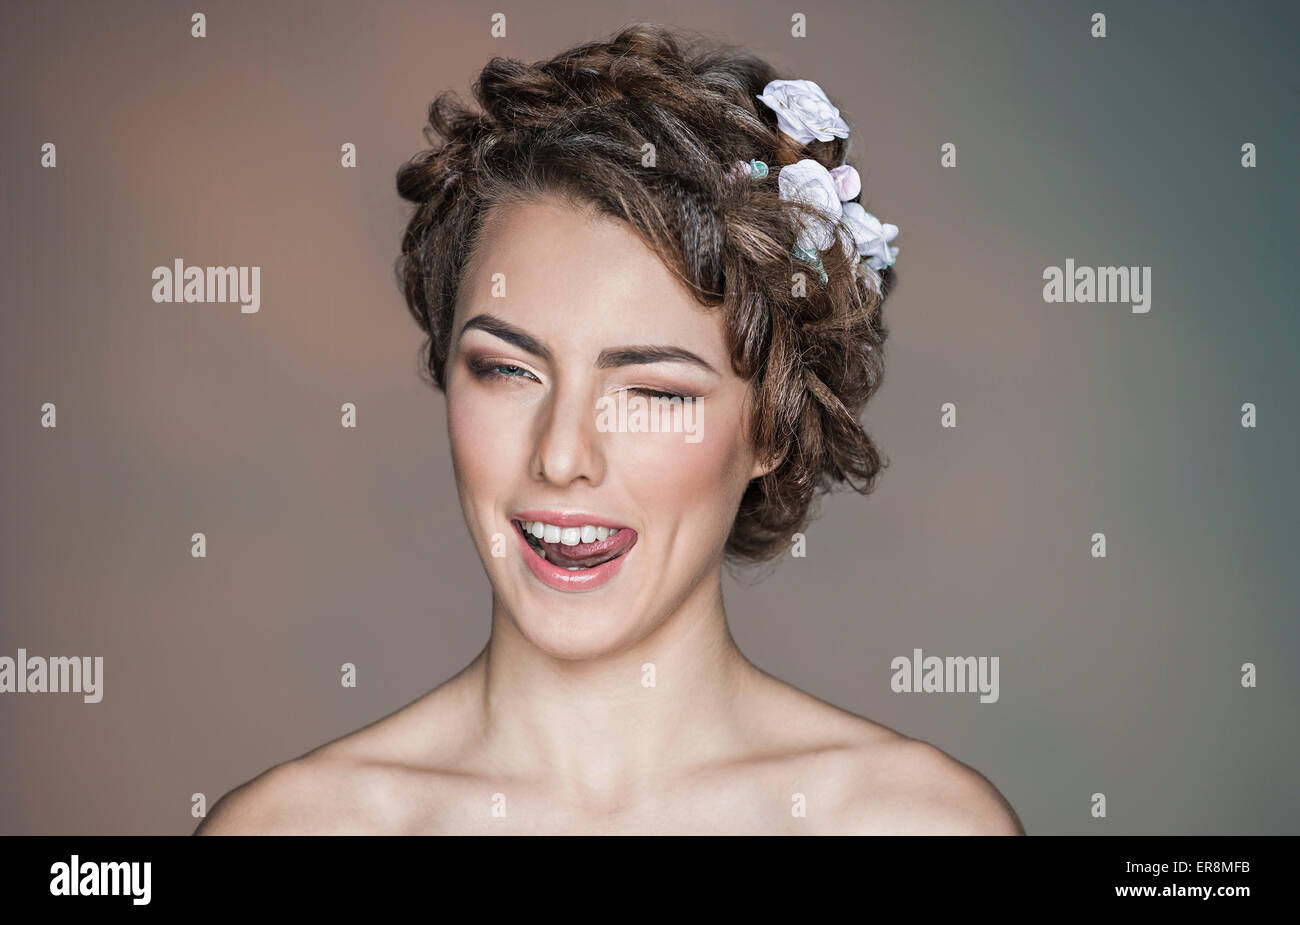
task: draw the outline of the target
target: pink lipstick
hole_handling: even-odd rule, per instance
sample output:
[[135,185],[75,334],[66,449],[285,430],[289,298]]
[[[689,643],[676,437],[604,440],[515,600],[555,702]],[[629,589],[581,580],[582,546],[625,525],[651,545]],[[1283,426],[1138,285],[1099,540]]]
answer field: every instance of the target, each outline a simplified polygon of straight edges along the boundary
[[[604,585],[620,571],[628,553],[639,539],[636,531],[592,514],[538,510],[519,511],[511,518],[526,565],[539,580],[553,589],[568,592],[587,591]],[[560,542],[556,530],[569,542]]]

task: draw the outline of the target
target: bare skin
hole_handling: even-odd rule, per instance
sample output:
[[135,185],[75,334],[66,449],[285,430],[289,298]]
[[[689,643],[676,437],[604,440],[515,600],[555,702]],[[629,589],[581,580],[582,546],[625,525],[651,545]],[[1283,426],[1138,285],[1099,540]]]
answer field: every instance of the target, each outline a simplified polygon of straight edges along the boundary
[[[448,429],[462,510],[493,588],[490,642],[458,676],[383,719],[266,772],[220,799],[196,834],[499,833],[1024,834],[1016,814],[985,777],[934,747],[812,697],[756,668],[737,648],[727,627],[721,589],[723,547],[745,486],[773,464],[755,457],[746,430],[749,389],[730,369],[720,319],[700,308],[629,228],[561,200],[508,206],[467,273],[447,364]],[[603,586],[577,592],[548,587],[527,569],[512,523],[514,512],[536,509],[597,515],[637,531],[621,572]],[[691,445],[676,434],[605,433],[593,425],[593,401],[603,396],[647,390],[695,396],[703,407],[704,439]],[[701,362],[660,357],[610,364],[608,350],[629,345],[681,346]],[[487,313],[507,328],[468,324]],[[509,299],[492,294],[499,279],[509,280]]]
[[[486,650],[465,671],[430,694],[374,724],[267,772],[222,799],[196,834],[538,834],[665,833],[704,834],[1025,834],[1013,810],[984,776],[932,746],[821,702],[751,667],[745,671],[746,687],[737,692],[748,739],[705,763],[675,766],[635,785],[597,788],[555,771],[501,772],[481,727],[482,691],[488,671]],[[805,796],[806,816],[793,815],[794,794]],[[503,794],[505,816],[493,816],[494,794]]]

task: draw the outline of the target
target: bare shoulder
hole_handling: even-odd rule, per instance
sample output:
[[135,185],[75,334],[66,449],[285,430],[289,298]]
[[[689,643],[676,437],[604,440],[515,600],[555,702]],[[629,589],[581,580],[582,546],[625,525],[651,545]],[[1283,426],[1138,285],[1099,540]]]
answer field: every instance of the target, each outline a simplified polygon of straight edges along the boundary
[[377,778],[372,769],[330,751],[311,753],[275,766],[223,796],[214,806],[194,835],[289,835],[367,833],[380,831],[385,817],[382,790],[374,789]]
[[851,758],[843,763],[842,804],[837,828],[846,834],[957,835],[1024,835],[1024,829],[1015,811],[997,788],[981,773],[929,743],[891,731],[888,736],[873,735],[870,741],[853,750]]
[[429,708],[427,702],[417,703],[293,759],[273,767],[222,797],[194,833],[198,835],[347,834],[388,834],[406,832],[423,821],[434,795],[446,786],[446,776],[429,763],[429,747],[418,748],[421,713]]
[[[434,794],[447,786],[447,776],[436,770],[458,745],[460,721],[458,677],[390,714],[299,757],[277,765],[221,797],[194,834],[371,834],[405,832],[424,822]],[[428,742],[428,729],[441,730],[436,742]]]
[[771,724],[769,734],[780,739],[786,752],[796,756],[796,768],[822,796],[819,800],[828,808],[821,824],[809,828],[828,834],[1024,834],[1023,826],[1010,804],[985,776],[936,747],[829,703],[767,675],[754,688],[754,702]]

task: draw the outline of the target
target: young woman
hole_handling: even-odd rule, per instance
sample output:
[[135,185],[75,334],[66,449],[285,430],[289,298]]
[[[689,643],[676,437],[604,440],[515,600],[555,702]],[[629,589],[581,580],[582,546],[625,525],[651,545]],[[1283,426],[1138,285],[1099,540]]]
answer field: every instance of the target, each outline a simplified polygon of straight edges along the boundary
[[882,378],[883,301],[894,280],[896,226],[881,223],[863,209],[858,174],[846,161],[850,128],[814,82],[780,79],[768,64],[744,52],[642,25],[535,65],[494,58],[474,86],[481,113],[444,94],[430,108],[429,148],[401,167],[398,191],[415,205],[397,267],[409,308],[427,336],[427,375],[446,395],[450,444],[465,521],[492,585],[490,642],[462,672],[396,713],[259,776],[221,799],[199,833],[1024,833],[1015,813],[988,780],[936,748],[821,701],[760,671],[740,653],[728,630],[721,589],[723,562],[761,562],[784,554],[820,490],[837,482],[868,492],[885,463],[858,418]]

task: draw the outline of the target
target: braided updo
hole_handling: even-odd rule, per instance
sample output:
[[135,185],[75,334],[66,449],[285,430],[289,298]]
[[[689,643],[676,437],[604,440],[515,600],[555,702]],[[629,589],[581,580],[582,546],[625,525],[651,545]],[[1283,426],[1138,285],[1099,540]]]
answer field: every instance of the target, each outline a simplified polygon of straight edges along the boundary
[[[409,310],[427,335],[422,375],[441,391],[461,275],[484,232],[486,214],[501,203],[558,192],[629,224],[704,306],[721,308],[733,370],[751,386],[754,398],[750,431],[760,460],[781,460],[771,472],[749,483],[725,547],[729,558],[756,562],[775,557],[807,523],[815,497],[837,482],[869,494],[886,462],[858,418],[883,379],[883,302],[895,279],[893,268],[854,275],[851,234],[818,211],[778,196],[779,167],[809,157],[832,169],[844,161],[847,139],[801,144],[778,130],[775,113],[754,98],[778,75],[768,63],[748,52],[659,27],[637,23],[605,41],[591,42],[534,65],[496,57],[484,67],[472,90],[481,111],[474,111],[447,90],[431,104],[424,138],[431,144],[397,171],[398,192],[416,207],[403,236],[397,273]],[[821,254],[827,283],[790,255],[800,228],[821,222],[836,236],[836,245]],[[771,165],[765,180],[735,179],[733,164],[754,158]]]

